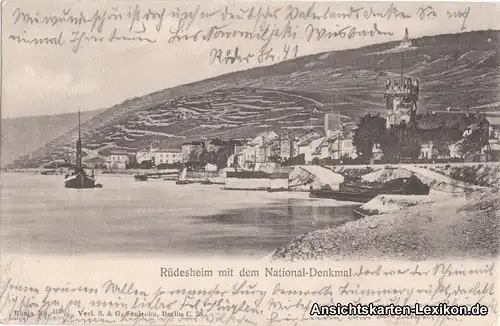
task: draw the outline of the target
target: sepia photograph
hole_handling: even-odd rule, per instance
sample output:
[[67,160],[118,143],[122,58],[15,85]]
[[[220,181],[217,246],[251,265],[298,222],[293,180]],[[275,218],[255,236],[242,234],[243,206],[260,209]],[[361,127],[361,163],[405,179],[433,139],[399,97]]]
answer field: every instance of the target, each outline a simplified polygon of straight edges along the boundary
[[[493,263],[474,268],[475,282],[484,274],[494,281],[498,275],[493,266],[500,256],[500,4],[493,2],[333,2],[85,1],[56,1],[8,0],[2,2],[0,253],[1,266],[0,321],[10,324],[132,323],[128,315],[115,319],[33,319],[27,303],[24,312],[6,291],[22,291],[25,272],[48,257],[59,268],[45,272],[65,278],[84,277],[71,270],[99,261],[149,259],[154,265],[155,282],[181,275],[175,264],[158,263],[178,259],[244,259],[264,264],[327,263],[327,267],[290,269],[267,266],[260,272],[243,269],[239,276],[352,278],[381,273],[338,262],[373,261],[407,264],[422,262],[479,260]],[[266,320],[233,315],[225,321],[178,319],[181,310],[163,312],[169,323],[143,313],[139,324],[201,324],[306,325],[306,319],[295,319],[282,312],[269,312]],[[212,277],[211,269],[203,265],[185,272],[192,277]],[[435,263],[432,275],[465,276],[470,272],[453,272]],[[467,293],[496,297],[492,284]],[[123,295],[140,292],[130,282],[119,291]],[[130,268],[125,264],[113,267],[114,274]],[[266,299],[267,311],[281,308]],[[274,294],[291,295],[273,284]],[[435,292],[450,295],[441,282]],[[108,292],[115,285],[99,281]],[[443,325],[434,320],[428,325]],[[238,313],[251,311],[240,307]]]

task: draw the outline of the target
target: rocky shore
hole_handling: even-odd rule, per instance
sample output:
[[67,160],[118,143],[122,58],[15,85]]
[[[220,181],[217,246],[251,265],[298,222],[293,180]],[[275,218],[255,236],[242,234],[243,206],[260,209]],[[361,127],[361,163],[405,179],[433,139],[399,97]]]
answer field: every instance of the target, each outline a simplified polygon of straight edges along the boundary
[[276,250],[271,256],[272,260],[341,259],[391,259],[420,260],[441,258],[462,258],[497,257],[499,253],[500,215],[500,191],[496,189],[481,189],[461,197],[452,197],[438,201],[424,203],[406,208],[400,211],[365,217],[338,227],[314,231],[300,237]]

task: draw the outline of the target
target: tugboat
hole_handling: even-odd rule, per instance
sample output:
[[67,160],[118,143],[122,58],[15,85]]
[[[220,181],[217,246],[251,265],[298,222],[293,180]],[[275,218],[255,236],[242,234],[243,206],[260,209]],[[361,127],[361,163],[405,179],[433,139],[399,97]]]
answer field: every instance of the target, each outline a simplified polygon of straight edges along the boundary
[[70,175],[66,175],[64,182],[66,188],[81,189],[101,188],[103,186],[95,182],[94,170],[92,170],[92,175],[88,176],[84,169],[82,165],[82,146],[80,126],[80,112],[78,112],[78,139],[76,143],[76,166],[74,172]]
[[411,177],[394,179],[386,182],[381,185],[365,185],[350,183],[344,183],[339,185],[339,190],[334,190],[327,186],[320,189],[310,189],[310,197],[321,198],[329,198],[341,201],[348,201],[365,203],[379,195],[428,195],[430,191],[430,187],[422,182],[420,179],[413,175]]

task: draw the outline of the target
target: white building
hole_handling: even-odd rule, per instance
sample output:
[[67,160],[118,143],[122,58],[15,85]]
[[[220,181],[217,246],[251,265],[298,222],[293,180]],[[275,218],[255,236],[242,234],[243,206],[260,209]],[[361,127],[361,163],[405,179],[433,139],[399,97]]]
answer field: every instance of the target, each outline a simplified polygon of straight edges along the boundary
[[260,146],[261,147],[268,146],[274,140],[278,139],[279,135],[275,132],[273,131],[269,131],[271,132],[262,132],[260,133],[250,141],[251,144]]
[[298,144],[298,155],[304,154],[305,163],[309,165],[316,156],[315,155],[315,154],[318,149],[318,147],[322,144],[325,139],[325,137],[319,137],[321,138],[312,139],[308,139]]
[[126,151],[121,149],[112,149],[110,152],[109,156],[105,159],[105,162],[106,168],[111,170],[118,169],[126,169],[126,167],[129,162],[129,158]]
[[136,162],[140,164],[145,161],[151,161],[152,159],[151,150],[149,149],[141,149],[143,150],[139,150],[136,154]]
[[157,167],[160,164],[169,164],[178,163],[182,161],[182,153],[180,149],[176,149],[173,148],[169,149],[155,149],[151,151],[152,160]]
[[249,190],[257,190],[280,189],[284,190],[289,188],[289,173],[269,173],[261,171],[239,171],[241,172],[226,171],[226,189]]
[[236,160],[236,162],[238,167],[240,168],[244,167],[245,160],[244,159],[243,151],[240,152],[235,154],[233,154],[228,158],[227,163],[227,167],[234,167],[234,164]]
[[328,140],[329,146],[329,158],[337,160],[341,159],[345,156],[348,156],[350,158],[354,158],[358,157],[356,149],[353,142],[354,132],[356,126],[353,122],[342,124],[342,132],[338,131],[331,135]]
[[205,166],[205,172],[217,172],[217,166],[213,164],[209,163],[208,162]]
[[341,116],[338,114],[330,113],[326,113],[324,119],[324,133],[326,137],[330,137],[332,135],[341,128]]

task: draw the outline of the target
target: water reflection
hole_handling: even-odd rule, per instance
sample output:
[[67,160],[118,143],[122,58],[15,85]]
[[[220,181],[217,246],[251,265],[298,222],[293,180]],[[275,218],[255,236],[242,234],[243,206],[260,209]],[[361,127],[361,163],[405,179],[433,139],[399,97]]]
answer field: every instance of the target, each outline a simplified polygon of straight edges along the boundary
[[263,251],[270,251],[298,236],[310,231],[327,227],[334,227],[355,219],[352,206],[337,207],[329,206],[321,206],[316,203],[332,204],[321,200],[316,201],[305,199],[288,199],[281,202],[263,206],[244,209],[235,209],[212,215],[196,217],[191,224],[198,225],[204,225],[217,224],[221,226],[216,238],[215,245],[211,244],[211,239],[202,236],[191,241],[200,249],[210,247],[216,251],[218,246],[223,245],[226,252],[233,251],[225,246],[237,245],[238,249],[245,252],[253,248],[257,248]]

